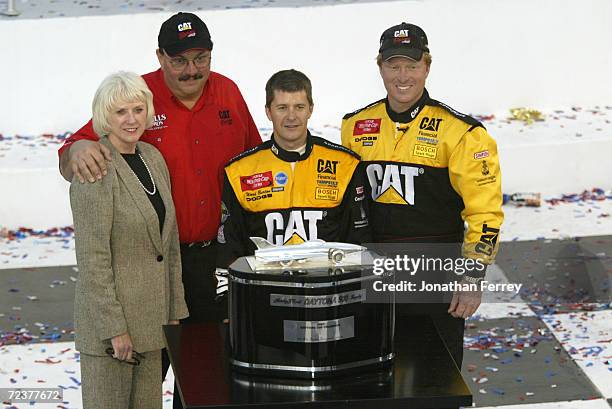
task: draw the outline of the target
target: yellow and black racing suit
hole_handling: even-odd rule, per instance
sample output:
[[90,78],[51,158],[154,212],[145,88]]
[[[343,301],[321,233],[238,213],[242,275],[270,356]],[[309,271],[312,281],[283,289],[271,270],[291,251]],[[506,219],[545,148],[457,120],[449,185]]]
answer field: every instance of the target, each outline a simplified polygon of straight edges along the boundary
[[[425,89],[423,95],[407,112],[399,114],[391,111],[386,98],[346,115],[342,122],[342,145],[360,154],[366,170],[368,193],[372,199],[370,219],[374,240],[378,242],[463,242],[463,256],[469,258],[481,258],[487,265],[492,262],[496,253],[499,230],[503,220],[500,170],[496,143],[478,121],[430,98]],[[464,220],[467,224],[467,233],[464,227]]]
[[[425,243],[456,243],[448,253],[445,246],[443,252],[456,259],[462,251],[464,257],[480,259],[486,264],[492,263],[498,248],[498,236],[503,219],[500,169],[496,143],[478,121],[430,98],[425,89],[422,97],[404,113],[393,112],[386,98],[346,115],[342,122],[342,144],[358,153],[366,170],[367,193],[372,200],[370,204],[370,222],[374,240],[380,242],[422,243],[417,247],[428,248]],[[464,320],[452,316],[447,312],[449,299],[443,298],[438,301],[416,304],[408,300],[396,306],[398,316],[402,317],[402,325],[411,325],[411,314],[429,314],[458,367],[462,365]],[[481,271],[465,273],[475,277],[485,273]]]
[[248,237],[259,236],[276,245],[296,244],[315,239],[356,243],[372,241],[368,220],[368,204],[365,196],[364,179],[358,156],[350,150],[309,133],[304,153],[286,151],[274,142],[274,138],[236,157],[226,166],[223,196],[223,214],[217,240],[221,245],[217,265],[224,269],[237,257],[254,254],[255,246]]

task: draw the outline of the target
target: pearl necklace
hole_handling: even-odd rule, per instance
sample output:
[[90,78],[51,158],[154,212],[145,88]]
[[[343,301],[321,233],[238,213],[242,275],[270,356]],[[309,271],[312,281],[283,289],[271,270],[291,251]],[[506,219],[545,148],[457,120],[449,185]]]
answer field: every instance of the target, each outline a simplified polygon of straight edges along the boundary
[[138,181],[141,186],[145,191],[147,194],[152,196],[155,195],[156,191],[156,185],[149,168],[146,162],[140,153],[138,151],[138,155],[143,163],[147,171],[153,186],[153,187],[152,191],[147,190],[147,189],[143,184],[137,174],[130,168],[136,177]]

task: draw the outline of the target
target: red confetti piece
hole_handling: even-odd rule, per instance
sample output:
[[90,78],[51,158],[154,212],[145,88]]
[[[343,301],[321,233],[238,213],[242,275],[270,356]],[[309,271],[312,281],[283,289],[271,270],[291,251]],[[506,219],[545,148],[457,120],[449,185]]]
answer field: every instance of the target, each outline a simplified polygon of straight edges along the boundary
[[51,364],[57,364],[62,362],[61,360],[53,361],[52,359],[48,358],[44,359],[46,360],[37,360],[33,361],[36,363]]

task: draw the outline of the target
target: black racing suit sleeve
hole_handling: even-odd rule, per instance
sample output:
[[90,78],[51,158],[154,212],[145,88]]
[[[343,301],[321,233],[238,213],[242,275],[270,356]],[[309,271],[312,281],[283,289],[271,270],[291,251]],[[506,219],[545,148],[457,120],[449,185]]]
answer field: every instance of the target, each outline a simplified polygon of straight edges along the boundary
[[341,241],[357,244],[372,242],[372,237],[371,228],[369,224],[369,197],[367,194],[365,183],[365,166],[361,162],[355,169],[348,187],[343,199],[342,206],[343,212]]
[[217,267],[227,269],[229,265],[239,257],[244,256],[249,254],[249,246],[250,240],[246,231],[244,212],[229,181],[225,173],[224,180],[222,198],[222,218],[217,237],[219,245],[219,250],[217,256]]

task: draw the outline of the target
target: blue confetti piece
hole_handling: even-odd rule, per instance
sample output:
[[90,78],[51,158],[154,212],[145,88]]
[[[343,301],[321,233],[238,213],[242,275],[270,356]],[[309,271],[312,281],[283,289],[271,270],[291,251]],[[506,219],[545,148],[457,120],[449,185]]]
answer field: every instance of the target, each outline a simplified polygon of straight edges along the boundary
[[505,395],[505,391],[503,390],[498,388],[494,388],[493,391],[495,394],[500,395]]
[[499,362],[501,362],[501,364],[508,364],[512,363],[513,360],[510,358],[506,358],[508,359],[505,359]]

